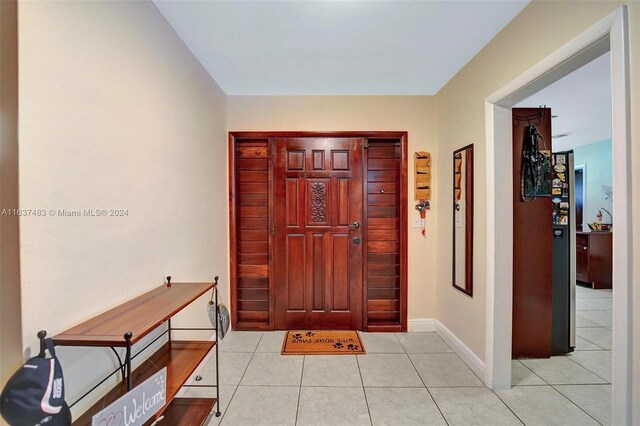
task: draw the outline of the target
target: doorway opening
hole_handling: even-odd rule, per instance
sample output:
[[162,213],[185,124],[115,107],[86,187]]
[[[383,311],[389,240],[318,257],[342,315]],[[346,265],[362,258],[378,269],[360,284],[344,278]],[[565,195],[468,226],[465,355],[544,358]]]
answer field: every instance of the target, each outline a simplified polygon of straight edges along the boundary
[[574,166],[575,195],[575,207],[576,229],[583,229],[584,217],[584,201],[586,197],[585,191],[586,169],[584,164]]
[[486,384],[495,389],[506,389],[511,387],[512,314],[513,246],[513,211],[502,206],[510,204],[514,182],[511,176],[501,179],[500,162],[512,161],[512,106],[605,53],[611,50],[612,90],[612,138],[613,160],[616,165],[613,175],[613,184],[616,189],[612,212],[616,218],[616,237],[613,243],[614,262],[613,267],[613,342],[614,357],[612,377],[613,424],[631,424],[632,388],[638,384],[632,380],[632,341],[630,309],[632,281],[630,228],[630,164],[628,46],[627,10],[624,6],[608,16],[491,96],[486,101],[487,155],[487,252],[490,260],[487,266],[487,321]]
[[231,287],[231,315],[233,328],[238,330],[345,329],[371,331],[407,331],[407,132],[229,132]]
[[[540,150],[549,149],[548,174],[538,176],[544,184],[537,198],[523,198],[521,186],[514,186],[514,240],[521,243],[514,244],[512,374],[512,385],[548,384],[559,385],[555,389],[598,422],[611,424],[612,338],[612,241],[615,236],[612,230],[612,218],[605,213],[612,211],[611,94],[610,55],[608,52],[520,102],[512,110],[514,118],[514,182],[524,169],[517,164],[522,156],[523,128],[525,141],[530,123],[522,123],[522,117],[541,117],[531,123],[539,135],[536,139]],[[597,407],[590,398],[596,396],[600,403]],[[526,250],[535,247],[534,253]]]

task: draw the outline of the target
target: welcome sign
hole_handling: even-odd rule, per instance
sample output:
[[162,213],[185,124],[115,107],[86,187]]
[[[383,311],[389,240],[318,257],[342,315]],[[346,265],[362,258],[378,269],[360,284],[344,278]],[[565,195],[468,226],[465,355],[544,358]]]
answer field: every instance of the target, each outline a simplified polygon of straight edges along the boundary
[[148,420],[161,408],[166,404],[166,366],[164,368],[111,404],[92,418],[92,426],[134,426],[141,425]]

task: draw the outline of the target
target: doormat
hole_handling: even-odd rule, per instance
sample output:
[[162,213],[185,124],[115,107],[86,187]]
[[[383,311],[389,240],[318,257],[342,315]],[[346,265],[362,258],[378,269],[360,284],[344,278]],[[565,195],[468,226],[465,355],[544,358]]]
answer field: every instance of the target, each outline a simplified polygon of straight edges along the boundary
[[286,331],[281,353],[283,355],[335,355],[366,354],[363,344],[357,331],[317,331],[298,330],[296,331]]

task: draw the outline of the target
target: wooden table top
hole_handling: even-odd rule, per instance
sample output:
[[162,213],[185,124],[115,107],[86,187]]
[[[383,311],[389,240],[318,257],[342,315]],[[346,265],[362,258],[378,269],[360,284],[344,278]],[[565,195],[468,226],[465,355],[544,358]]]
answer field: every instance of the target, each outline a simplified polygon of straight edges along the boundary
[[132,333],[132,345],[137,342],[146,335],[199,297],[214,287],[214,283],[201,283],[171,283],[170,287],[165,284],[71,328],[53,337],[54,344],[64,346],[110,346],[119,347],[126,346],[124,335],[128,332]]

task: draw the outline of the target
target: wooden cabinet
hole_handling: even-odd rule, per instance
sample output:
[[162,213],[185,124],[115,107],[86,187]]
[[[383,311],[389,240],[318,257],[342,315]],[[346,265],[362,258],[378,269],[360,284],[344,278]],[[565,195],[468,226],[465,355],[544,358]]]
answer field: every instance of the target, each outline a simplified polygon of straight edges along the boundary
[[608,232],[578,232],[576,238],[576,279],[589,284],[595,289],[612,289],[612,233]]

